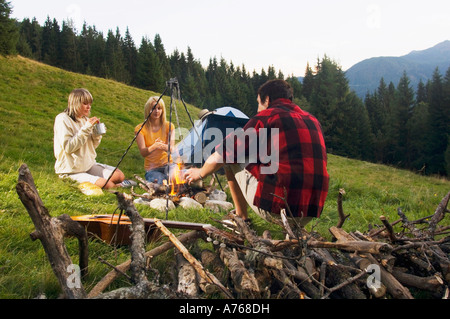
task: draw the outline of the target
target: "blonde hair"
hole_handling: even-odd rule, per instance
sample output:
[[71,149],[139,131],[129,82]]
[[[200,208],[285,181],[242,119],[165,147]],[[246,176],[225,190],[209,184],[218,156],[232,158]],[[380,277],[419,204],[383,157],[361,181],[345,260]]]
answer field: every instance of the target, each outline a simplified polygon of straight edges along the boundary
[[93,98],[91,94],[88,90],[83,88],[78,88],[80,89],[74,89],[70,94],[68,98],[68,106],[66,110],[64,111],[75,121],[77,121],[77,115],[79,112],[83,104],[92,104],[93,100]]
[[[158,102],[158,105],[160,105],[162,109],[162,113],[160,119],[160,123],[163,137],[164,136],[166,136],[166,111],[165,104],[162,98],[160,100],[158,96],[151,96],[147,101],[144,108],[144,115],[146,120],[149,116],[150,112],[154,109],[156,103]],[[149,119],[146,123],[147,129],[151,129],[151,122]]]

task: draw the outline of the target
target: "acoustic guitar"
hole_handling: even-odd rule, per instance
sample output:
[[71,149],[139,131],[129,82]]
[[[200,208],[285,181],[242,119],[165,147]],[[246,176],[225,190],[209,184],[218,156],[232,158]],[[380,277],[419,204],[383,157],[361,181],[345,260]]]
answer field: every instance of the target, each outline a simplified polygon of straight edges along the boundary
[[[116,245],[131,245],[131,232],[130,225],[132,224],[130,219],[125,215],[120,216],[116,214],[112,215],[106,214],[101,215],[91,215],[71,216],[72,220],[76,221],[83,225],[90,236],[96,237],[109,244]],[[209,224],[196,223],[180,221],[162,220],[161,221],[165,227],[169,228],[204,231],[209,237],[220,242],[230,243],[243,244],[243,239],[236,234],[219,229]],[[149,242],[156,241],[161,237],[161,232],[155,223],[155,220],[150,218],[143,218],[144,222],[147,239]]]

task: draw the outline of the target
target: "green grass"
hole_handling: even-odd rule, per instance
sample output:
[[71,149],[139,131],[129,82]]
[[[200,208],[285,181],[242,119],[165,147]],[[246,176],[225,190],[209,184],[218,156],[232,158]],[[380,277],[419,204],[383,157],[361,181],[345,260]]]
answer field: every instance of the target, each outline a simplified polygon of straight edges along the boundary
[[[92,114],[98,116],[106,123],[108,130],[98,150],[98,161],[115,166],[134,136],[132,129],[143,120],[143,107],[148,97],[159,93],[137,89],[115,82],[68,72],[19,57],[0,57],[0,139],[2,143],[0,157],[0,298],[34,298],[43,293],[49,298],[57,298],[60,290],[40,242],[31,240],[29,235],[34,229],[32,221],[19,199],[15,189],[20,165],[26,163],[29,167],[41,197],[51,215],[113,214],[117,205],[115,196],[106,192],[103,196],[93,197],[82,195],[74,183],[60,179],[54,174],[53,139],[53,123],[55,116],[66,107],[68,93],[75,87],[84,87],[90,90],[94,98]],[[441,200],[450,189],[450,181],[440,178],[419,176],[410,172],[380,165],[329,155],[330,190],[322,217],[315,223],[308,226],[324,236],[329,236],[328,228],[336,224],[338,219],[336,202],[339,189],[344,188],[346,192],[343,203],[344,212],[351,215],[344,225],[344,229],[366,231],[369,224],[381,224],[378,217],[385,214],[391,222],[398,219],[397,208],[401,207],[411,220],[432,214]],[[129,259],[129,250],[125,247],[116,249],[93,239],[89,247],[89,275],[83,283],[87,292],[109,271],[108,267],[96,260],[100,257],[115,265]],[[220,219],[220,215],[205,210],[186,210],[178,208],[169,212],[169,219],[196,222],[214,223],[211,217]],[[128,177],[143,173],[143,160],[134,144],[120,166]],[[170,272],[173,252],[168,252],[152,261],[152,266],[160,270],[162,277],[170,276]],[[283,234],[280,228],[263,221],[250,212],[255,222],[256,230],[260,233],[265,229],[270,229],[275,237],[281,238]],[[136,206],[144,217],[165,218],[165,214],[143,206]],[[74,262],[78,260],[78,242],[74,239],[67,239],[66,244]],[[190,123],[182,105],[177,106],[181,126],[189,129]],[[188,104],[191,115],[195,118],[199,110]],[[110,289],[128,284],[119,280]],[[148,249],[160,243],[150,243]],[[166,106],[171,100],[165,96]],[[448,223],[448,217],[442,224]]]

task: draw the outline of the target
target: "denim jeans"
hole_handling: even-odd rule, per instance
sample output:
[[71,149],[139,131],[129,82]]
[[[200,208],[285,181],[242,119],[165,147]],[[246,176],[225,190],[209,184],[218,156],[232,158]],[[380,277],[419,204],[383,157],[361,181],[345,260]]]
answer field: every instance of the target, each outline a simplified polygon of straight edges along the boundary
[[168,165],[160,167],[146,171],[145,175],[145,179],[150,182],[155,183],[162,184],[164,180],[168,181]]

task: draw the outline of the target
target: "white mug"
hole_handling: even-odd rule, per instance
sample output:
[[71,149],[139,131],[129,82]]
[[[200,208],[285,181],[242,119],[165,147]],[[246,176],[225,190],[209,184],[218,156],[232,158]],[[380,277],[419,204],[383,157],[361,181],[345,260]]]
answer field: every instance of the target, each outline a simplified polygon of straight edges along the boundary
[[101,135],[105,134],[106,132],[106,127],[104,123],[96,123],[94,127],[96,134]]

